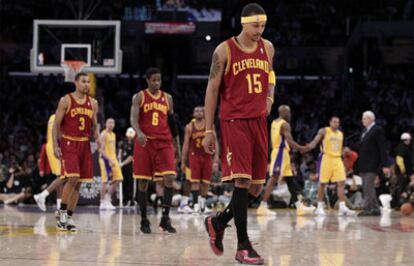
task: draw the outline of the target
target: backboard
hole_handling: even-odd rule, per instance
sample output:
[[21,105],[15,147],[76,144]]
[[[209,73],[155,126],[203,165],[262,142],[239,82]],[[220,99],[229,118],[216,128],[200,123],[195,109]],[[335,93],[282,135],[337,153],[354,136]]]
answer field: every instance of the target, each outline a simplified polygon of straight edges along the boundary
[[75,60],[87,62],[83,71],[88,72],[113,74],[122,72],[122,52],[120,49],[120,21],[78,20],[34,20],[33,25],[33,45],[30,58],[31,64],[31,71],[35,73],[64,73],[62,62],[69,60]]

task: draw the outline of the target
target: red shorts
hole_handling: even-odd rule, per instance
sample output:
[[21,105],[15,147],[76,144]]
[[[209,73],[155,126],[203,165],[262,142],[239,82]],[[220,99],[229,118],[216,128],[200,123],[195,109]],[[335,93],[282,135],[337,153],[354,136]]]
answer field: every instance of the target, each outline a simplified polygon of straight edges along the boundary
[[73,177],[79,177],[79,181],[87,182],[91,182],[93,178],[93,163],[91,149],[89,141],[78,141],[70,140],[62,138],[59,144],[61,149],[62,155],[61,161],[62,165],[61,169],[62,173],[62,178]]
[[154,181],[158,181],[157,179],[166,175],[171,174],[176,175],[176,167],[174,155],[174,150],[172,142],[169,140],[164,140],[148,139],[146,144],[143,148],[138,142],[136,138],[134,147],[133,162],[133,170],[134,178],[141,179],[152,180],[154,176]]
[[191,182],[199,182],[210,183],[212,174],[212,159],[210,155],[197,155],[191,152],[190,151],[189,158],[189,163],[191,171],[191,176],[186,178]]
[[262,118],[248,119],[220,120],[221,140],[222,182],[230,181],[236,178],[242,178],[251,179],[253,184],[264,184],[267,171],[268,151],[268,135],[266,118]]

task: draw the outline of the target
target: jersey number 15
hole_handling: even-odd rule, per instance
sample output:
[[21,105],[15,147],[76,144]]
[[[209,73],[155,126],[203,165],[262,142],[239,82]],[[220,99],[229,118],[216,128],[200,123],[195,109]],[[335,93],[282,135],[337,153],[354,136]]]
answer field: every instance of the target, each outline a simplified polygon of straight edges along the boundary
[[260,74],[247,74],[246,77],[248,84],[248,93],[251,94],[254,92],[254,93],[258,94],[262,92],[262,84],[260,80]]

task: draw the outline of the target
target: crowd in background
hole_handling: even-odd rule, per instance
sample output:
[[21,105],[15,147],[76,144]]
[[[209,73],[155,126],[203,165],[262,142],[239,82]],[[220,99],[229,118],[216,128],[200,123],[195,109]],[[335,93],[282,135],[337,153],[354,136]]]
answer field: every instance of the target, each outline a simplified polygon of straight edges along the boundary
[[[49,115],[53,112],[60,97],[73,90],[73,86],[64,83],[62,75],[23,77],[8,75],[9,71],[29,70],[29,57],[27,53],[31,45],[33,19],[38,18],[73,18],[73,13],[68,6],[68,1],[55,1],[53,10],[48,9],[43,1],[21,2],[0,1],[0,56],[0,181],[0,194],[20,195],[19,200],[30,200],[30,195],[39,191],[45,180],[39,176],[37,162],[41,145],[45,142],[46,125]],[[411,132],[414,126],[414,91],[413,87],[414,69],[408,65],[387,66],[380,63],[370,65],[363,79],[346,85],[341,77],[324,75],[317,63],[309,61],[300,68],[298,74],[305,75],[314,70],[322,76],[315,80],[296,79],[278,81],[276,92],[276,102],[268,121],[277,118],[277,105],[288,104],[293,112],[291,124],[294,138],[301,144],[309,142],[321,127],[327,126],[330,117],[337,114],[341,119],[341,126],[345,136],[345,145],[356,152],[361,130],[361,116],[363,111],[371,110],[377,115],[377,123],[384,127],[388,141],[387,146],[390,164],[394,163],[395,155],[394,149],[400,142],[402,132]],[[388,1],[334,1],[263,1],[263,5],[270,15],[265,35],[279,47],[326,47],[345,46],[349,31],[359,18],[368,17],[385,20],[408,20],[413,18],[414,2],[398,0]],[[115,131],[121,141],[129,124],[129,116],[132,94],[145,87],[145,81],[131,77],[127,78],[105,76],[98,78],[98,99],[102,111],[100,122],[106,117],[114,117],[117,124]],[[184,125],[190,121],[194,106],[203,104],[206,81],[176,81],[173,85],[171,75],[163,88],[173,95],[175,112],[182,137]],[[223,14],[222,35],[229,36],[235,32],[239,14],[234,14],[233,8],[237,1],[189,1],[140,1],[140,5],[152,5],[156,7],[173,9],[189,6],[199,9],[208,8],[220,8]],[[292,157],[295,172],[311,202],[315,200],[316,168],[315,161],[318,151],[302,156],[295,152]],[[90,19],[123,19],[124,7],[136,5],[136,1],[106,1],[95,10]],[[353,198],[355,207],[359,205],[361,180],[351,174],[348,182],[348,198]],[[392,193],[395,183],[391,177],[379,175],[377,183],[378,193]],[[275,70],[289,68],[276,60]],[[221,195],[225,190],[213,187]],[[283,188],[275,195],[283,197]],[[352,174],[352,164],[347,169]],[[11,198],[0,198],[4,202]]]

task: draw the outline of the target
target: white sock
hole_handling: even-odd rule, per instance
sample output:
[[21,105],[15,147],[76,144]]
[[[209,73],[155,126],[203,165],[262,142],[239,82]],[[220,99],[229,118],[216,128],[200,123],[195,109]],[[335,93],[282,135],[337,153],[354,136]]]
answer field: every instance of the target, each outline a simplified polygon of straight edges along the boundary
[[188,204],[189,197],[187,196],[182,196],[180,204],[180,206],[187,206]]
[[318,200],[317,204],[317,208],[320,209],[324,209],[324,202],[319,202]]
[[266,208],[268,207],[268,205],[266,201],[261,201],[261,205]]
[[344,201],[340,201],[342,202],[339,202],[339,208],[340,210],[345,209],[346,209],[346,205]]
[[40,193],[41,196],[45,198],[48,197],[49,193],[46,189],[44,190]]
[[198,201],[200,205],[200,208],[203,209],[205,208],[206,198],[204,198],[204,197],[200,195],[198,198]]
[[111,196],[108,192],[106,195],[105,193],[105,201],[107,202],[111,202]]
[[56,201],[57,209],[59,210],[61,206],[61,201],[62,201],[59,197]]

